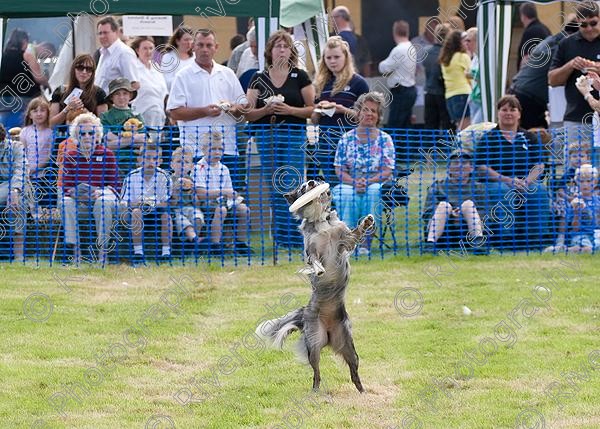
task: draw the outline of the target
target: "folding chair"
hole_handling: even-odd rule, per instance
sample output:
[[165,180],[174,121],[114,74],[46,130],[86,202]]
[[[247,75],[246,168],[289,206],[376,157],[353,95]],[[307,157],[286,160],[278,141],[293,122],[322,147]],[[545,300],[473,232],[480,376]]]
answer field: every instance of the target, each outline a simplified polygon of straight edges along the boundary
[[385,183],[382,187],[382,229],[380,234],[373,234],[373,239],[377,239],[388,249],[392,248],[389,244],[385,242],[385,237],[389,229],[391,233],[393,242],[395,243],[395,216],[394,212],[397,206],[408,206],[410,198],[407,190],[401,183],[401,178],[410,176],[415,169],[411,168],[409,169],[401,169],[395,172],[393,179]]

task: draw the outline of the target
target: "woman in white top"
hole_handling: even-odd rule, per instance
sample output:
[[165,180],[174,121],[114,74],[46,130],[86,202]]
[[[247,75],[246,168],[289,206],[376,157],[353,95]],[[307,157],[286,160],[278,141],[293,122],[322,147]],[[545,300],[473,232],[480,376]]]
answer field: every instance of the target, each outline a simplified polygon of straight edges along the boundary
[[145,125],[155,128],[164,126],[166,117],[165,108],[166,99],[168,92],[166,83],[163,75],[152,62],[152,58],[155,46],[153,37],[142,36],[134,39],[131,45],[139,60],[139,68],[138,72],[140,80],[140,88],[136,97],[132,103],[133,110],[142,116]]
[[190,28],[180,25],[170,38],[167,45],[166,50],[161,60],[161,70],[166,81],[169,92],[171,88],[172,83],[177,72],[188,65],[193,63],[195,57],[193,51],[193,32]]

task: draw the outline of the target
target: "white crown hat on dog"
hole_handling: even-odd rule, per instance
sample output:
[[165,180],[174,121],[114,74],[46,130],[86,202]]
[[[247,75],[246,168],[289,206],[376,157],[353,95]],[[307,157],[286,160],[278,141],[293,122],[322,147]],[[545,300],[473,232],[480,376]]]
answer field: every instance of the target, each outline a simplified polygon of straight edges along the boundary
[[324,192],[328,191],[330,186],[329,183],[322,183],[304,194],[297,199],[289,208],[289,212],[294,212],[320,197]]

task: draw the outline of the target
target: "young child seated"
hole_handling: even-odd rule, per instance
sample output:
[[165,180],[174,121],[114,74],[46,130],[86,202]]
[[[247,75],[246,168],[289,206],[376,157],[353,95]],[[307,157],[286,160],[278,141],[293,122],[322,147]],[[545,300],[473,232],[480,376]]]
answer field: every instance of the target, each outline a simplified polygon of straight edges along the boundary
[[563,176],[555,180],[551,180],[551,187],[552,199],[551,203],[552,211],[557,219],[557,236],[555,244],[544,249],[544,253],[561,251],[565,243],[566,221],[566,214],[567,208],[575,197],[577,192],[577,187],[575,181],[575,173],[577,169],[583,165],[591,162],[589,147],[583,145],[578,142],[575,142],[568,145],[567,152],[568,156],[565,163]]
[[[427,224],[426,231],[426,241],[424,245],[424,251],[431,252],[442,247],[438,244],[443,241],[446,247],[456,240],[462,239],[473,247],[475,253],[484,252],[483,245],[485,241],[481,218],[476,202],[484,203],[485,191],[483,184],[476,182],[472,175],[473,170],[472,153],[462,149],[457,149],[450,154],[446,178],[436,181],[429,187],[422,217]],[[467,233],[461,232],[463,220],[467,227]]]
[[223,137],[221,133],[212,131],[201,136],[201,149],[204,156],[199,160],[194,169],[193,180],[196,194],[201,208],[204,213],[214,213],[209,227],[210,241],[208,248],[208,253],[222,254],[221,244],[223,223],[228,213],[228,209],[232,211],[235,218],[234,227],[234,250],[241,253],[247,253],[251,251],[248,243],[248,234],[250,210],[243,202],[243,198],[233,189],[229,169],[220,162],[223,154]]
[[114,152],[117,158],[120,174],[124,175],[134,167],[135,159],[135,152],[146,139],[146,135],[143,132],[143,122],[142,118],[139,114],[135,114],[128,104],[137,96],[137,92],[133,89],[129,80],[125,78],[118,78],[113,80],[109,84],[109,92],[107,100],[110,107],[108,111],[102,113],[100,117],[102,124],[105,128],[106,142],[106,146]]
[[[565,249],[569,252],[580,253],[591,253],[596,249],[600,249],[600,231],[596,232],[600,227],[600,197],[595,194],[595,189],[598,183],[598,170],[590,164],[584,164],[575,171],[575,181],[577,188],[576,197],[572,199],[567,207],[567,221],[570,226],[570,236],[571,234],[570,246]],[[565,247],[556,249],[556,251],[564,251]]]
[[126,210],[130,212],[130,227],[132,231],[133,248],[134,252],[133,265],[146,265],[142,240],[143,229],[147,227],[156,228],[160,219],[162,249],[161,260],[166,261],[170,260],[171,249],[172,223],[167,208],[168,203],[171,196],[171,180],[167,172],[158,167],[162,161],[161,148],[150,143],[142,146],[137,160],[139,167],[128,174],[123,183],[121,199],[121,210]]
[[200,241],[198,237],[204,223],[204,217],[201,209],[196,207],[196,198],[194,190],[192,178],[190,174],[194,166],[193,161],[193,154],[191,150],[183,147],[178,147],[172,154],[170,166],[173,172],[171,179],[173,188],[170,203],[173,217],[177,234],[181,235],[184,234],[187,241],[191,242]]

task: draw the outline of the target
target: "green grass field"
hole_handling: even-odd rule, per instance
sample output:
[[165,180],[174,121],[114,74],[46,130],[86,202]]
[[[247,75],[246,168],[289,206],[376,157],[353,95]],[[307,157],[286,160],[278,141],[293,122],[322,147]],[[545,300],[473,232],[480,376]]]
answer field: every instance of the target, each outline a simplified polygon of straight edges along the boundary
[[[312,369],[296,361],[291,349],[299,334],[294,334],[283,352],[268,349],[252,334],[260,319],[277,317],[309,300],[310,287],[295,273],[300,263],[260,267],[153,267],[139,270],[112,266],[106,269],[28,268],[0,264],[2,345],[0,372],[0,425],[4,428],[401,428],[543,428],[582,428],[600,428],[599,264],[594,256],[570,257],[560,256],[402,258],[355,262],[346,304],[353,323],[355,344],[361,360],[359,371],[367,393],[360,395],[351,384],[347,365],[326,348],[321,358],[322,392],[312,393]],[[464,305],[473,313],[465,315]]]

